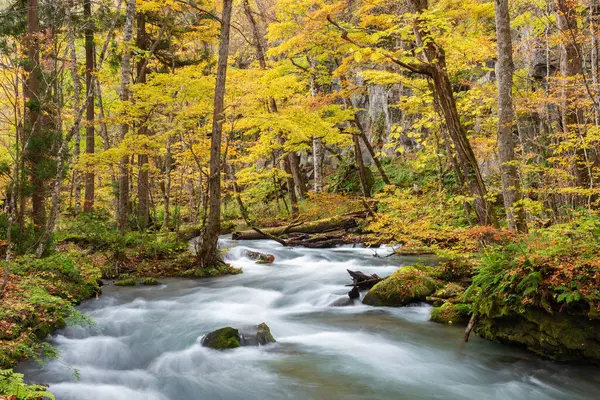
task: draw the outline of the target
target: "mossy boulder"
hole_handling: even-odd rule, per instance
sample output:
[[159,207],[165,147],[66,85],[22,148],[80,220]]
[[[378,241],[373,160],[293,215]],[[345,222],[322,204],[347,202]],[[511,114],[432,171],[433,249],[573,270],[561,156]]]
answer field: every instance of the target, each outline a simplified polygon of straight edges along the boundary
[[437,290],[433,295],[433,297],[437,297],[443,299],[448,299],[456,297],[462,295],[465,291],[464,287],[454,282],[450,282],[443,287]]
[[487,339],[502,343],[509,343],[523,346],[543,357],[564,362],[577,362],[588,361],[600,365],[600,319],[591,319],[586,315],[576,315],[563,312],[555,312],[551,314],[542,309],[527,308],[521,313],[510,313],[502,315],[497,314],[493,317],[480,315],[475,331],[481,336]]
[[219,350],[236,348],[242,346],[258,346],[265,345],[276,342],[267,324],[262,323],[258,325],[247,329],[240,330],[230,327],[221,328],[206,335],[202,342],[203,346]]
[[371,288],[363,300],[363,304],[375,306],[388,306],[395,307],[404,306],[408,304],[423,301],[429,296],[434,293],[440,285],[439,281],[430,276],[429,268],[404,267],[397,271],[389,277],[378,283]]
[[202,346],[210,348],[220,350],[236,348],[241,346],[241,339],[239,331],[237,329],[230,327],[225,327],[212,332],[206,335],[202,341]]
[[446,303],[439,307],[434,307],[430,313],[430,317],[431,321],[440,323],[453,324],[467,324],[470,318],[471,309],[470,305],[460,303],[456,304],[450,303]]
[[135,286],[137,281],[136,278],[123,278],[125,279],[120,279],[114,282],[115,285],[120,286]]
[[152,277],[146,277],[142,279],[142,284],[151,286],[154,285],[159,285],[160,283],[156,278]]

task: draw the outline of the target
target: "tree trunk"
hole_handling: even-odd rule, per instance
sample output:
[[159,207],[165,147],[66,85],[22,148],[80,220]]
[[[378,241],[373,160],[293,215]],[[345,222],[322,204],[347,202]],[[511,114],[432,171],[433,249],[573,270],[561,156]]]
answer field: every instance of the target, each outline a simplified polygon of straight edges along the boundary
[[[123,40],[125,45],[121,63],[121,73],[120,100],[124,102],[129,100],[129,91],[128,86],[130,82],[131,54],[130,43],[133,37],[133,28],[136,9],[136,0],[127,0],[126,17]],[[120,230],[124,230],[127,228],[129,215],[129,157],[124,155],[119,164],[119,185],[117,219],[117,225]],[[128,132],[130,126],[126,123],[122,123],[120,131],[120,139],[123,140]]]
[[[84,0],[83,5],[83,13],[85,21],[85,46],[86,68],[85,74],[86,92],[92,97],[87,100],[86,117],[86,154],[94,154],[95,150],[95,118],[94,91],[92,77],[95,71],[95,66],[94,53],[95,49],[94,38],[94,23],[92,17],[91,4],[91,0]],[[86,167],[85,184],[84,211],[88,212],[92,211],[94,203],[94,184],[95,176],[93,171],[91,171],[92,165],[87,164]]]
[[359,140],[358,135],[352,135],[353,139],[354,147],[355,160],[357,167],[362,192],[364,197],[371,197],[371,189],[368,180],[361,149]]
[[[314,136],[312,140],[313,150],[313,180],[314,184],[313,189],[315,193],[320,193],[323,189],[323,167],[324,151],[322,142],[322,138]],[[315,73],[311,73],[310,76],[311,93],[313,98],[316,98],[318,95],[318,88],[314,74]],[[310,68],[314,68],[312,64]]]
[[[466,183],[471,193],[475,198],[474,202],[478,220],[481,225],[496,225],[497,223],[492,205],[487,201],[487,190],[480,171],[479,166],[460,119],[450,80],[447,71],[445,53],[442,48],[438,46],[436,42],[431,39],[431,35],[427,27],[427,21],[418,16],[415,26],[415,33],[418,45],[423,47],[423,52],[428,62],[426,70],[422,72],[431,77],[434,87],[434,98],[438,103],[443,115],[458,158],[459,164]],[[409,0],[418,14],[422,14],[428,7],[428,0]]]
[[296,217],[299,213],[298,200],[296,193],[293,175],[291,166],[290,157],[293,153],[288,153],[283,159],[284,170],[288,176],[286,177],[286,181],[288,192],[290,198],[291,210],[292,216]]
[[514,67],[512,53],[512,41],[510,27],[510,20],[508,0],[495,0],[495,14],[497,38],[498,58],[496,67],[498,86],[498,118],[497,137],[503,198],[509,229],[521,232],[526,232],[527,228],[524,210],[518,204],[515,210],[515,204],[521,200],[520,186],[520,180],[515,162],[513,129],[514,125],[514,116],[512,92]]
[[[564,79],[562,91],[562,108],[561,112],[562,126],[563,132],[567,138],[572,131],[575,137],[581,137],[579,130],[583,122],[583,110],[576,105],[572,105],[571,102],[576,103],[576,90],[573,90],[572,85],[578,81],[567,79],[582,74],[582,59],[576,42],[578,35],[577,21],[575,16],[576,12],[573,2],[566,0],[555,0],[557,11],[557,22],[559,30],[562,32],[563,42],[560,46],[561,53],[560,60],[560,72]],[[574,168],[576,175],[576,182],[579,187],[588,187],[590,182],[590,178],[587,161],[588,162],[584,143],[579,143],[575,153],[575,161]]]
[[[81,93],[80,79],[79,78],[77,56],[76,52],[73,15],[73,5],[71,1],[68,6],[70,23],[67,35],[68,44],[71,60],[71,76],[73,83],[73,110],[76,115],[80,107]],[[74,196],[69,200],[74,199],[74,208],[73,210],[75,214],[79,213],[81,206],[81,187],[79,181],[79,174],[76,168],[74,168],[72,174],[72,187],[71,192]],[[74,126],[75,132],[73,150],[73,157],[76,163],[79,159],[80,155],[80,144],[81,138],[79,126]],[[71,200],[68,207],[72,206]]]
[[299,156],[296,152],[292,152],[288,154],[290,162],[290,166],[293,177],[295,191],[296,195],[299,200],[305,200],[307,190],[303,175],[301,170]]
[[[163,221],[162,230],[168,230],[171,222],[170,203],[171,181],[172,160],[171,151],[171,137],[168,137],[166,143],[165,167],[164,170],[164,189],[163,193],[164,213],[164,217]],[[201,186],[199,190],[202,190]]]
[[323,167],[324,151],[321,138],[319,137],[313,137],[313,153],[314,185],[314,189],[315,193],[321,193],[323,190],[323,186],[324,176]]
[[222,262],[219,255],[217,246],[220,229],[221,183],[220,175],[221,171],[221,149],[222,129],[225,117],[224,112],[224,101],[229,47],[230,25],[232,10],[232,0],[223,0],[222,22],[219,45],[216,82],[214,100],[214,108],[212,128],[210,156],[209,189],[209,215],[202,239],[202,244],[198,254],[200,267],[210,267]]
[[28,0],[26,52],[28,61],[25,65],[26,78],[23,92],[25,103],[25,131],[27,135],[27,143],[25,157],[28,165],[32,187],[31,189],[33,221],[36,230],[42,229],[45,223],[45,186],[38,170],[42,155],[42,112],[43,102],[41,86],[40,45],[38,13],[38,0]]
[[[137,218],[139,228],[144,229],[148,226],[149,220],[149,174],[148,155],[144,153],[138,155],[138,165],[139,169],[138,178],[138,201]],[[144,52],[148,50],[145,28],[146,22],[146,17],[145,13],[139,13],[137,19],[137,33],[136,46]],[[137,78],[136,83],[146,83],[146,62],[139,61],[137,65]],[[147,135],[148,131],[147,126],[140,126],[138,133],[140,135]],[[143,153],[146,149],[141,149]]]
[[355,114],[354,121],[353,121],[358,129],[361,137],[369,153],[375,164],[382,179],[386,185],[391,185],[390,181],[385,172],[378,157],[377,157],[372,145],[369,141],[363,126],[360,122],[358,115]]
[[261,35],[256,21],[253,14],[248,0],[243,0],[243,4],[244,12],[250,24],[254,41],[254,45],[256,50],[256,54],[259,65],[262,70],[266,70],[266,60],[264,48],[263,43],[263,39]]

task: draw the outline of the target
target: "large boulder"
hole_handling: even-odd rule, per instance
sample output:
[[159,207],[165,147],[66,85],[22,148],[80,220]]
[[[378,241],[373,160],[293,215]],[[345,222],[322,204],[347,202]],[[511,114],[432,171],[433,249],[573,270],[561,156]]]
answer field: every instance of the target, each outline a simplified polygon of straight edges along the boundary
[[240,330],[230,327],[221,328],[206,335],[202,341],[202,346],[220,350],[236,348],[242,346],[261,346],[276,342],[267,324],[262,323],[254,327]]
[[417,302],[425,301],[427,296],[433,294],[440,285],[438,280],[430,276],[427,270],[413,267],[404,267],[397,271],[389,277],[378,283],[371,288],[363,300],[363,304],[375,306],[385,306],[398,307]]

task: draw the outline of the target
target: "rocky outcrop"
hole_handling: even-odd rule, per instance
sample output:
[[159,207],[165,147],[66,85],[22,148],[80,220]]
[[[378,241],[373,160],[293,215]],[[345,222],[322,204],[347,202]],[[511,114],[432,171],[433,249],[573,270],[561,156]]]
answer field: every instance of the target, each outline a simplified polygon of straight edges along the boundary
[[363,304],[375,306],[385,306],[398,307],[417,302],[425,301],[427,297],[434,293],[441,285],[439,281],[430,275],[429,270],[425,268],[405,267],[397,271],[389,277],[378,283],[371,288],[363,300]]
[[600,319],[591,319],[586,315],[575,315],[564,312],[557,312],[550,314],[542,309],[532,308],[520,313],[510,313],[506,315],[492,317],[486,316],[480,316],[475,332],[487,339],[502,343],[510,343],[520,345],[544,357],[560,361],[580,362],[585,360],[600,364]]
[[267,324],[263,323],[251,328],[240,330],[235,328],[229,327],[222,328],[209,333],[202,339],[202,346],[218,350],[223,350],[236,348],[242,346],[261,346],[276,342]]

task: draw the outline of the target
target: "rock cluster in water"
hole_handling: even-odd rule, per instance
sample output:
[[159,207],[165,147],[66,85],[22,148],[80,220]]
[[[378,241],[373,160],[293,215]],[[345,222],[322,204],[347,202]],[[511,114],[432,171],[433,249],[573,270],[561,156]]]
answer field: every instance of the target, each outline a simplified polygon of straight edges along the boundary
[[214,349],[221,350],[231,349],[243,346],[261,346],[276,342],[267,324],[261,323],[255,327],[241,330],[230,327],[225,327],[209,333],[202,339],[202,346]]
[[246,257],[250,259],[255,260],[257,264],[269,264],[273,263],[275,259],[274,255],[261,253],[248,250],[248,251],[245,252]]

